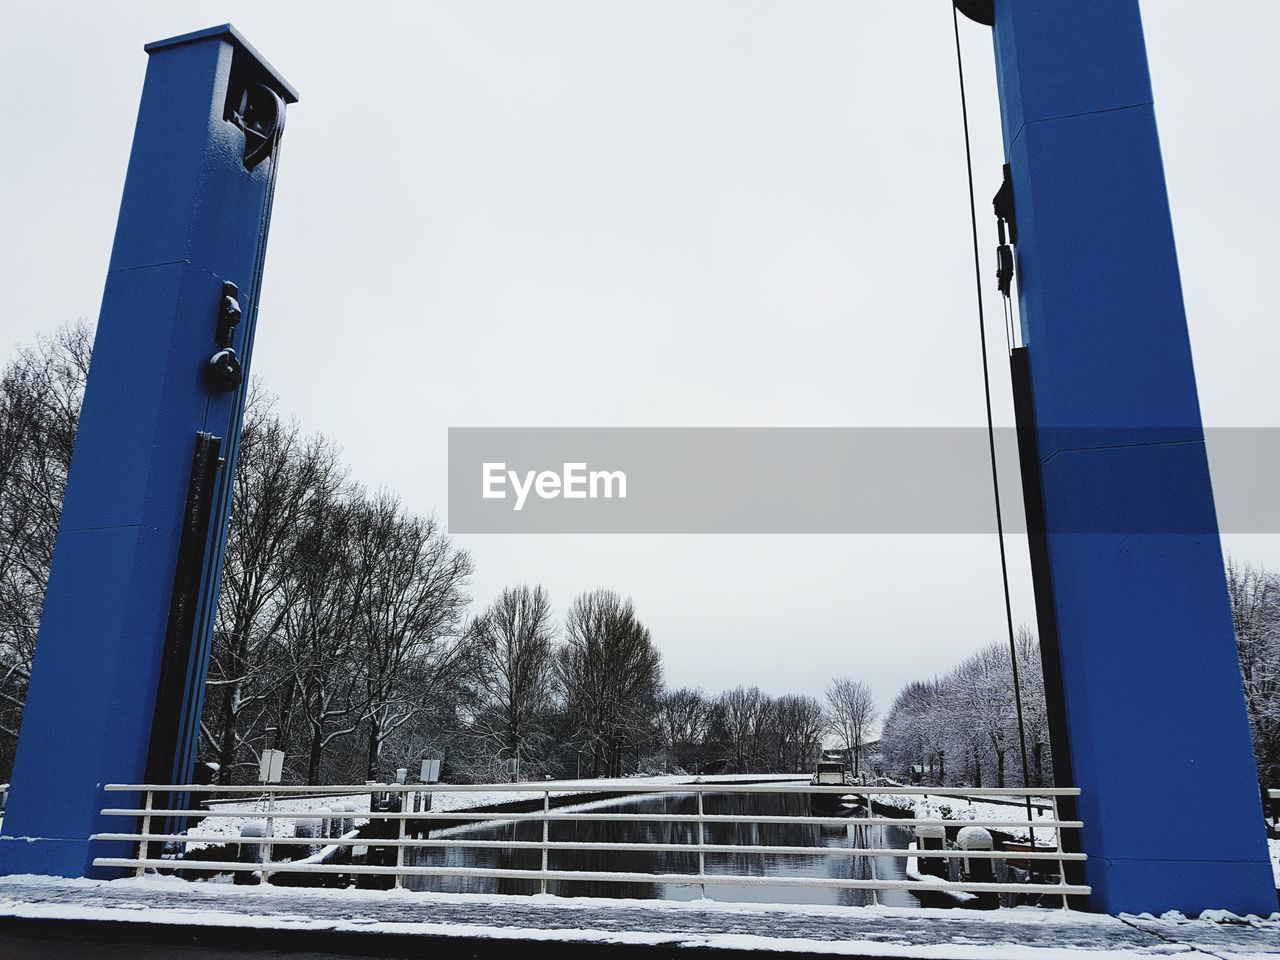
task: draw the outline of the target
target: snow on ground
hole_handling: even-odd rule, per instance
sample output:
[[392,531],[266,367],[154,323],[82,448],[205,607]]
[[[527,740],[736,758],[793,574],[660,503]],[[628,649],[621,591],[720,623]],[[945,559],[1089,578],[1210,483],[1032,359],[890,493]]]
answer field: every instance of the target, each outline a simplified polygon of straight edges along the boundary
[[862,956],[1002,960],[1104,960],[1177,954],[1190,959],[1275,960],[1280,954],[1280,916],[1237,918],[1215,913],[1193,920],[1174,914],[1117,918],[1062,910],[1025,907],[987,911],[735,903],[704,901],[671,902],[389,891],[330,890],[193,884],[170,878],[94,881],[31,877],[0,877],[0,916],[107,920],[186,925],[331,930],[446,936],[679,945],[782,951],[809,951]]
[[[987,802],[962,797],[942,796],[915,796],[872,794],[873,803],[902,810],[905,815],[920,818],[951,820],[959,822],[975,820],[1013,821],[1028,821],[1026,806]],[[1034,820],[1053,820],[1052,807],[1044,808],[1050,801],[1032,797]],[[1030,831],[1024,827],[999,827],[1000,831],[1020,840],[1027,840]],[[1037,843],[1048,841],[1053,837],[1053,828],[1037,833]]]
[[245,824],[252,821],[264,824],[269,812],[277,815],[286,814],[291,816],[277,816],[273,819],[272,834],[278,837],[290,837],[294,835],[294,816],[301,814],[315,814],[326,808],[332,811],[337,804],[352,804],[354,809],[351,815],[355,825],[364,825],[368,820],[359,816],[369,812],[369,795],[328,796],[321,798],[277,799],[271,801],[265,795],[254,798],[249,797],[211,803],[211,809],[255,811],[251,814],[234,817],[219,816],[205,818],[188,831],[187,835],[198,840],[187,844],[187,850],[200,849],[215,843],[237,841]]

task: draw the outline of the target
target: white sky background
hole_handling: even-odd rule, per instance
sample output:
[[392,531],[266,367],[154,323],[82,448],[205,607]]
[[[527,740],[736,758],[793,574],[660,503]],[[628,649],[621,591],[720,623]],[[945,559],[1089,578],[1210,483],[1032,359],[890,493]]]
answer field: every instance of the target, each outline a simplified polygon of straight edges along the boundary
[[[446,429],[451,426],[976,426],[984,423],[962,144],[948,2],[775,2],[651,0],[325,4],[271,2],[4,3],[0,10],[0,76],[6,96],[7,149],[1,153],[0,350],[98,309],[146,60],[143,42],[231,20],[303,93],[288,117],[253,368],[281,398],[281,409],[336,441],[361,482],[394,489],[419,513],[446,508]],[[508,583],[543,582],[561,614],[577,592],[603,585],[632,596],[665,655],[668,682],[719,689],[739,683],[819,694],[833,672],[866,678],[885,708],[903,681],[937,672],[1005,629],[994,537],[905,536],[459,537],[478,562],[473,593],[484,602]],[[1275,267],[1280,200],[1274,188],[1280,6],[1267,0],[1145,0],[1143,7],[1204,413],[1211,426],[1278,425]],[[1001,164],[990,32],[963,20],[986,274],[993,272],[989,202]],[[991,358],[1001,421],[1011,423],[998,299],[988,289]],[[1016,618],[1033,622],[1024,542],[1012,541]],[[1280,538],[1235,536],[1227,545],[1242,558],[1280,564]],[[1007,508],[1020,511],[1015,477],[1008,477]]]

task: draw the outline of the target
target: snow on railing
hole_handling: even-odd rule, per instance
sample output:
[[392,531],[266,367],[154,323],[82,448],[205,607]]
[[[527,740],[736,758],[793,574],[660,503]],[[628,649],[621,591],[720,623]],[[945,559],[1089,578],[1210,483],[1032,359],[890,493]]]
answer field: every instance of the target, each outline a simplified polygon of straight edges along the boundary
[[[411,876],[533,880],[545,894],[550,881],[666,884],[688,886],[766,885],[928,893],[1011,894],[1051,897],[1089,896],[1090,886],[1068,882],[1066,863],[1086,860],[1083,853],[1069,851],[1063,833],[1081,830],[1082,821],[1061,819],[1059,799],[1080,796],[1078,788],[963,788],[803,784],[792,782],[737,782],[550,781],[500,784],[379,784],[316,786],[110,784],[104,791],[134,795],[136,805],[103,808],[102,816],[134,820],[134,831],[96,833],[91,840],[136,843],[134,856],[98,856],[94,866],[132,870],[140,877],[150,870],[256,874],[265,883],[272,873],[388,877],[396,888]],[[901,827],[921,837],[929,830],[975,827],[1027,832],[1033,842],[1000,849],[962,849],[956,846],[923,849],[865,845],[871,834],[850,832],[852,847],[708,842],[707,827],[729,825]],[[958,859],[983,879],[949,879],[916,874],[920,879],[871,878],[707,872],[706,856],[719,854],[785,857],[935,859],[942,862]],[[152,822],[183,823],[186,819],[245,818],[267,821],[264,835],[220,839],[259,848],[262,861],[238,862],[156,855],[158,845],[207,845],[209,836],[152,831]],[[654,873],[627,871],[551,869],[548,855],[562,851],[698,854],[697,872]],[[696,825],[694,842],[623,842],[550,840],[551,823],[659,823]],[[704,812],[705,795],[807,795],[812,805],[837,810],[843,799],[851,814],[809,815]],[[406,864],[406,851],[442,848],[539,851],[540,868]],[[648,794],[694,795],[697,813],[636,812],[612,813],[589,809],[591,793],[630,797]],[[449,826],[522,822],[541,823],[541,839],[474,839],[432,836],[432,823]],[[432,809],[432,798],[471,795],[489,806],[503,795],[540,798],[540,809],[518,811],[464,808]],[[194,794],[267,798],[266,808],[211,805],[201,809],[171,808],[157,802]],[[293,794],[310,798],[370,796],[370,811],[280,808]],[[311,842],[331,850],[367,848],[366,862],[335,862],[314,853],[299,860],[274,859],[274,847],[295,851]],[[968,800],[975,805],[966,819],[940,818],[911,798]],[[1043,818],[1015,819],[1022,809],[980,804],[986,798],[1042,799]],[[295,830],[276,836],[274,821],[339,821],[315,840]],[[998,882],[990,870],[972,870],[974,862],[1002,861],[1025,869],[1027,881]],[[911,816],[877,815],[899,797],[916,808]],[[1058,870],[1040,872],[1045,882],[1032,882],[1034,860]],[[571,809],[553,807],[553,796],[561,803],[572,797]],[[352,829],[352,819],[368,821],[362,829]]]

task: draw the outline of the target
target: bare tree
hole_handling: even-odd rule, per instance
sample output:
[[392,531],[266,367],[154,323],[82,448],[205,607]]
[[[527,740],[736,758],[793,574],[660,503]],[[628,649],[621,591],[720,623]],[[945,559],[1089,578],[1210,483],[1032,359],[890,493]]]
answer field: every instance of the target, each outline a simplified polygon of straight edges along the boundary
[[661,658],[646,627],[639,620],[630,599],[624,600],[610,590],[598,590],[576,597],[567,616],[565,641],[556,660],[557,681],[576,744],[590,757],[592,776],[621,774],[626,751],[638,752],[653,732],[654,704],[662,683]]
[[740,686],[724,693],[720,698],[727,751],[734,769],[739,772],[759,771],[764,765],[762,740],[770,718],[772,706],[770,698],[757,687]]
[[516,759],[518,771],[520,764],[544,736],[543,724],[550,699],[555,630],[549,598],[542,586],[522,585],[505,589],[471,625],[470,633],[475,645],[475,681],[480,691],[480,702],[475,713],[475,728],[499,759]]
[[281,651],[288,678],[275,702],[276,725],[283,738],[293,727],[296,713],[301,715],[307,747],[306,781],[320,783],[323,756],[332,743],[356,732],[365,702],[360,696],[361,677],[352,614],[355,583],[351,546],[352,506],[333,488],[312,500],[304,511],[288,562],[288,577],[282,592],[284,611]]
[[867,741],[872,726],[878,715],[870,689],[863,681],[846,678],[834,678],[826,693],[829,726],[832,732],[852,755],[855,777],[860,773],[860,756],[862,748]]
[[659,697],[657,703],[658,724],[667,766],[673,761],[680,770],[692,772],[705,761],[704,752],[709,733],[711,717],[711,704],[701,689],[681,688],[664,691]]
[[4,779],[12,760],[54,547],[92,346],[93,327],[82,321],[65,326],[21,351],[0,373],[0,780]]
[[274,667],[273,660],[289,608],[283,601],[296,534],[312,499],[332,494],[344,477],[332,447],[320,437],[303,443],[296,423],[283,423],[271,410],[275,399],[252,384],[242,434],[208,683],[209,704],[202,730],[218,764],[220,783],[230,783],[251,725],[245,722],[246,713],[261,715],[279,685],[293,680]]
[[353,618],[362,645],[361,670],[365,690],[363,719],[367,725],[367,777],[377,779],[382,747],[388,736],[410,720],[444,687],[460,680],[467,661],[467,644],[458,631],[468,597],[464,591],[473,567],[469,554],[455,547],[435,519],[403,516],[397,498],[384,493],[373,500],[358,502],[353,506]]
[[812,696],[788,694],[777,698],[774,703],[776,758],[774,769],[780,772],[799,772],[813,769],[825,724],[825,717],[821,703]]

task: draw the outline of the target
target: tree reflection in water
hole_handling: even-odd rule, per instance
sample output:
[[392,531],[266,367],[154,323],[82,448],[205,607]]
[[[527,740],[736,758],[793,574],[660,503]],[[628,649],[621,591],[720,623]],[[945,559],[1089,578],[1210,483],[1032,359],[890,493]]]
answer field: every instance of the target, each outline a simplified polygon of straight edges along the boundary
[[[716,823],[705,826],[705,842],[710,845],[905,848],[913,837],[901,827],[858,826],[855,814],[849,825]],[[706,874],[861,879],[905,879],[905,859],[808,855],[706,853]],[[760,884],[710,884],[704,894],[716,900],[861,905],[877,902],[899,906],[918,906],[918,899],[905,891],[873,891]],[[549,855],[549,869],[664,874],[697,874],[697,852],[554,850]],[[694,823],[573,821],[549,824],[551,841],[593,843],[696,843],[698,826]],[[540,870],[542,853],[536,849],[466,848],[424,848],[406,852],[407,865]],[[704,895],[698,884],[552,880],[547,890],[557,895],[648,899],[692,900]],[[756,816],[810,816],[805,794],[705,794],[704,813]],[[406,888],[456,892],[529,894],[539,892],[539,880],[417,876],[404,878]],[[492,840],[540,841],[543,825],[536,821],[507,821],[433,831],[432,838]],[[615,813],[697,814],[697,796],[690,794],[662,794],[627,798],[594,805],[590,809]]]

